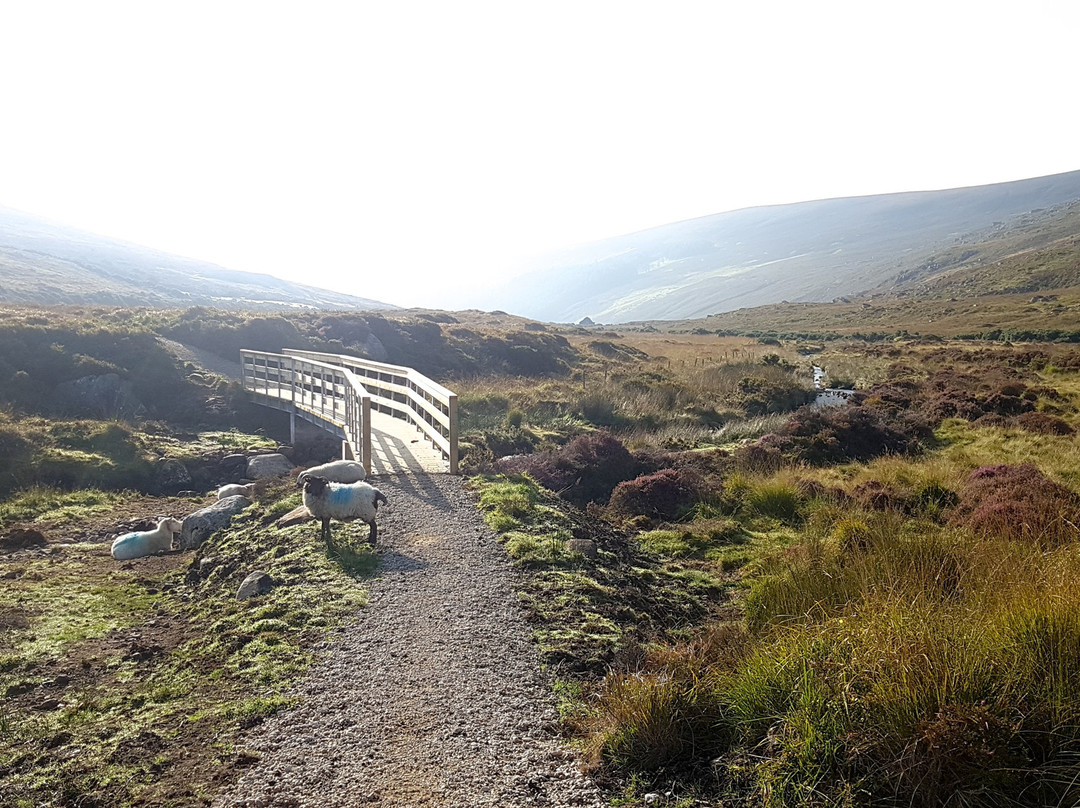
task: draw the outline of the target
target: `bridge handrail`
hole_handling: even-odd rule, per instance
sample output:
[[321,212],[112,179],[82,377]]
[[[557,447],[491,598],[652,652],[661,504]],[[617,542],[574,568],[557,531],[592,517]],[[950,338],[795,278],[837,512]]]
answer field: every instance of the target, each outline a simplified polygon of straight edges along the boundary
[[371,468],[371,425],[370,414],[372,397],[356,374],[342,366],[297,356],[241,349],[241,381],[245,390],[283,401],[290,401],[293,406],[330,421],[342,428],[349,446],[359,449],[358,458],[370,474]]
[[458,470],[458,437],[457,394],[410,367],[389,364],[347,355],[285,348],[283,354],[347,369],[355,375],[372,397],[372,406],[381,411],[405,419],[422,431],[449,461],[450,473],[456,474]]

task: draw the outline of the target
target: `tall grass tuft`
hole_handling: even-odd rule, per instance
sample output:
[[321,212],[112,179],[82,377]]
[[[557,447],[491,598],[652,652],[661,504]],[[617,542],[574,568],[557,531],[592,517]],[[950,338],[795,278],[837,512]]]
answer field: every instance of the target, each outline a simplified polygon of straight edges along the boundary
[[[998,536],[979,537],[894,511],[862,512],[830,505],[810,520],[807,540],[762,564],[745,602],[749,636],[740,655],[706,653],[689,666],[674,651],[633,680],[609,679],[598,702],[594,739],[600,761],[623,770],[656,771],[679,755],[717,758],[720,778],[752,802],[773,805],[903,804],[920,806],[1073,804],[1080,796],[1080,599],[1080,556],[1073,545],[1047,547]],[[708,715],[713,729],[704,733],[694,721]],[[647,738],[659,748],[656,754],[637,748]]]

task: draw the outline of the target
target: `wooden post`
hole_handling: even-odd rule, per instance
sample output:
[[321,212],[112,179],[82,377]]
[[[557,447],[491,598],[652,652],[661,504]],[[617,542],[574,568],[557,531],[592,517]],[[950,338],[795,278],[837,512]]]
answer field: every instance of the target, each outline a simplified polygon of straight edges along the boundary
[[371,474],[372,453],[371,444],[371,403],[370,396],[364,396],[361,400],[361,415],[362,419],[361,428],[361,455],[360,459],[367,473]]
[[448,397],[449,443],[449,461],[451,474],[457,474],[459,458],[458,449],[458,400],[456,394],[452,394]]

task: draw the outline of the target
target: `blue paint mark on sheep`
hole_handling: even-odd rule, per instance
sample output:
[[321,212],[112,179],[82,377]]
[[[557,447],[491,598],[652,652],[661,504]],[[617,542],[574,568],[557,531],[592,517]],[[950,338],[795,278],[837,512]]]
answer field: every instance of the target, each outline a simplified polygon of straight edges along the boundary
[[353,501],[354,495],[354,491],[349,488],[335,488],[329,489],[326,500],[329,505],[342,507],[347,506]]

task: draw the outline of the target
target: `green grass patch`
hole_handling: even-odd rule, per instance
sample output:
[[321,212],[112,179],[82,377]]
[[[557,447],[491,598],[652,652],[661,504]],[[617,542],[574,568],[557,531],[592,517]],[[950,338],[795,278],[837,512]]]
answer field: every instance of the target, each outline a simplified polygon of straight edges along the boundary
[[[345,530],[336,537],[340,551],[330,555],[309,523],[284,529],[273,527],[274,497],[271,491],[266,505],[253,507],[168,572],[158,558],[153,565],[117,565],[109,558],[107,545],[57,545],[49,555],[24,557],[12,563],[16,576],[0,587],[0,620],[5,620],[0,657],[0,767],[5,771],[4,796],[14,804],[34,804],[70,793],[69,804],[192,804],[200,793],[212,792],[219,768],[235,757],[244,730],[290,704],[289,688],[311,664],[317,643],[367,601],[360,578],[374,570],[377,560],[360,538]],[[218,750],[219,760],[179,779],[170,778],[170,762],[191,749]],[[255,568],[267,572],[276,584],[267,594],[241,602],[234,597],[241,580]],[[32,708],[55,692],[59,704],[45,711]],[[59,676],[72,682],[62,689],[50,683]]]
[[33,486],[0,504],[0,525],[32,521],[38,519],[62,522],[75,521],[93,514],[106,512],[123,499],[123,494],[95,489],[80,489],[72,491],[65,491],[49,486]]

